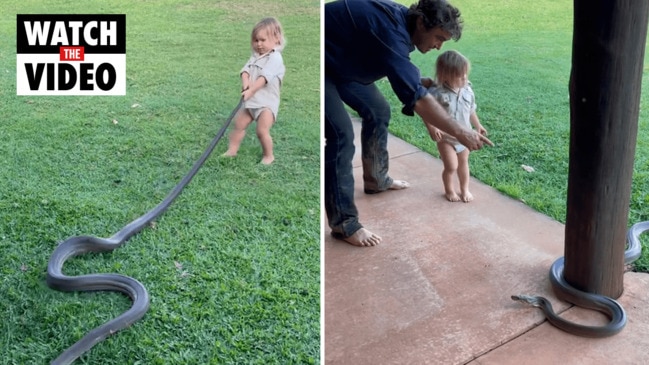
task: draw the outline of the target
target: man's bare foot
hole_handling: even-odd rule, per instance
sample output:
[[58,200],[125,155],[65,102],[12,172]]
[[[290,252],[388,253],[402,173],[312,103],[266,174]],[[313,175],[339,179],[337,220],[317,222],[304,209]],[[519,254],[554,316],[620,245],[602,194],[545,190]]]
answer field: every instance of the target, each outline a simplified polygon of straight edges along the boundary
[[385,190],[375,190],[369,189],[366,187],[363,191],[367,194],[376,194],[384,192],[388,190],[401,190],[410,187],[409,183],[403,180],[393,180],[391,185]]
[[346,242],[352,245],[360,247],[369,247],[378,245],[382,241],[381,237],[377,236],[365,228],[361,228],[349,237],[343,237],[337,234],[333,236]]
[[274,160],[274,156],[263,156],[261,163],[265,165],[270,165]]
[[393,182],[391,186],[388,188],[391,190],[401,190],[410,187],[410,185],[407,181],[401,180],[393,180]]
[[453,191],[451,192],[449,192],[445,193],[445,196],[448,201],[453,202],[458,202],[461,200],[459,195]]
[[461,197],[463,202],[467,203],[473,201],[474,198],[472,194],[467,190],[468,191],[462,192]]

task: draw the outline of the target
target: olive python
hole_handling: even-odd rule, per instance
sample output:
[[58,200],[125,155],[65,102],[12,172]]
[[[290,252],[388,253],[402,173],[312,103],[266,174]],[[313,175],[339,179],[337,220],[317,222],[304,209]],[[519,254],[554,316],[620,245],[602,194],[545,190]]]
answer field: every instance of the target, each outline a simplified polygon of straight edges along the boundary
[[[560,257],[552,264],[549,275],[550,282],[558,298],[571,303],[577,306],[602,312],[609,318],[609,322],[602,326],[587,326],[568,321],[558,316],[554,311],[550,302],[545,297],[522,295],[512,295],[512,299],[540,308],[543,312],[549,323],[564,331],[578,336],[598,338],[612,336],[620,332],[626,325],[627,317],[623,307],[615,300],[606,296],[580,291],[569,284],[563,276],[564,262],[564,257]],[[624,254],[624,264],[630,264],[641,256],[641,243],[638,237],[649,229],[649,221],[635,223],[627,232],[627,248]]]
[[122,245],[165,211],[188,184],[196,174],[224,134],[232,119],[243,103],[243,97],[235,108],[202,155],[195,163],[191,169],[166,197],[163,201],[145,214],[129,223],[109,238],[100,238],[92,236],[77,236],[66,239],[56,247],[49,260],[47,268],[46,281],[50,288],[61,291],[113,291],[120,292],[130,297],[132,304],[131,308],[112,320],[93,329],[75,343],[60,354],[51,364],[58,365],[70,364],[94,346],[111,335],[128,327],[143,317],[149,308],[150,302],[148,292],[142,283],[130,277],[118,274],[109,273],[68,276],[62,272],[62,268],[68,258],[91,252],[105,252],[114,250]]

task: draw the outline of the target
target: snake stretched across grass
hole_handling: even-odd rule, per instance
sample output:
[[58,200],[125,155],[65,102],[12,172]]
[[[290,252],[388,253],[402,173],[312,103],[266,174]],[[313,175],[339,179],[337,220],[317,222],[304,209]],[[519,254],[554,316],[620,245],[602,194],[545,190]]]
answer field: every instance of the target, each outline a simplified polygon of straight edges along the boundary
[[[538,307],[542,310],[549,323],[566,332],[580,336],[598,338],[611,336],[620,332],[626,325],[627,317],[623,307],[614,299],[601,295],[581,291],[571,286],[563,277],[564,257],[560,257],[552,264],[549,276],[551,284],[559,298],[578,306],[599,311],[608,316],[609,322],[602,326],[587,326],[568,321],[558,316],[554,311],[550,302],[545,297],[522,295],[512,295],[512,299]],[[639,258],[641,254],[641,243],[638,236],[649,230],[649,221],[635,223],[627,232],[627,249],[624,254],[625,265],[631,263]]]
[[196,161],[192,168],[165,198],[162,202],[145,214],[129,223],[110,238],[101,238],[90,236],[77,236],[66,239],[54,250],[48,263],[46,278],[47,285],[54,289],[62,291],[114,291],[123,293],[130,297],[133,303],[131,308],[112,320],[92,330],[54,359],[50,364],[57,365],[70,364],[98,343],[115,333],[128,327],[145,315],[149,307],[149,296],[147,290],[139,281],[127,276],[116,274],[92,274],[76,276],[67,276],[62,271],[63,266],[68,258],[91,252],[101,252],[112,251],[122,245],[165,211],[188,184],[196,174],[222,137],[237,111],[242,106],[243,98],[239,102],[200,158]]

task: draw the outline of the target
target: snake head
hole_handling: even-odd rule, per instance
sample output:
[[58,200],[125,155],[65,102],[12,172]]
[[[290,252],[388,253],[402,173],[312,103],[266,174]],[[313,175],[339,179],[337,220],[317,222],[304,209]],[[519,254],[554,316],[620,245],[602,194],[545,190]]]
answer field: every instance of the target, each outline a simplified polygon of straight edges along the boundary
[[540,307],[541,306],[540,299],[539,297],[530,296],[521,294],[519,295],[512,295],[511,298],[513,300],[525,303],[536,307]]

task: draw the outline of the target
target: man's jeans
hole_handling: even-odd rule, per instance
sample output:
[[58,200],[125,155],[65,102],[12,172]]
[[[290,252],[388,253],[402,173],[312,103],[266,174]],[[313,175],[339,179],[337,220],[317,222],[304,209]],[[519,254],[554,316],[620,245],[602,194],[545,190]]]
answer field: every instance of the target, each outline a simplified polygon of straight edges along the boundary
[[390,106],[374,84],[364,85],[357,83],[337,83],[325,77],[325,207],[329,223],[333,234],[348,237],[362,227],[358,220],[358,212],[354,202],[354,183],[352,161],[355,152],[353,127],[348,113],[344,106],[345,103],[358,113],[362,120],[361,136],[364,191],[368,193],[376,193],[387,190],[393,182],[388,175],[388,166],[389,156],[387,150],[388,127],[390,116]]

